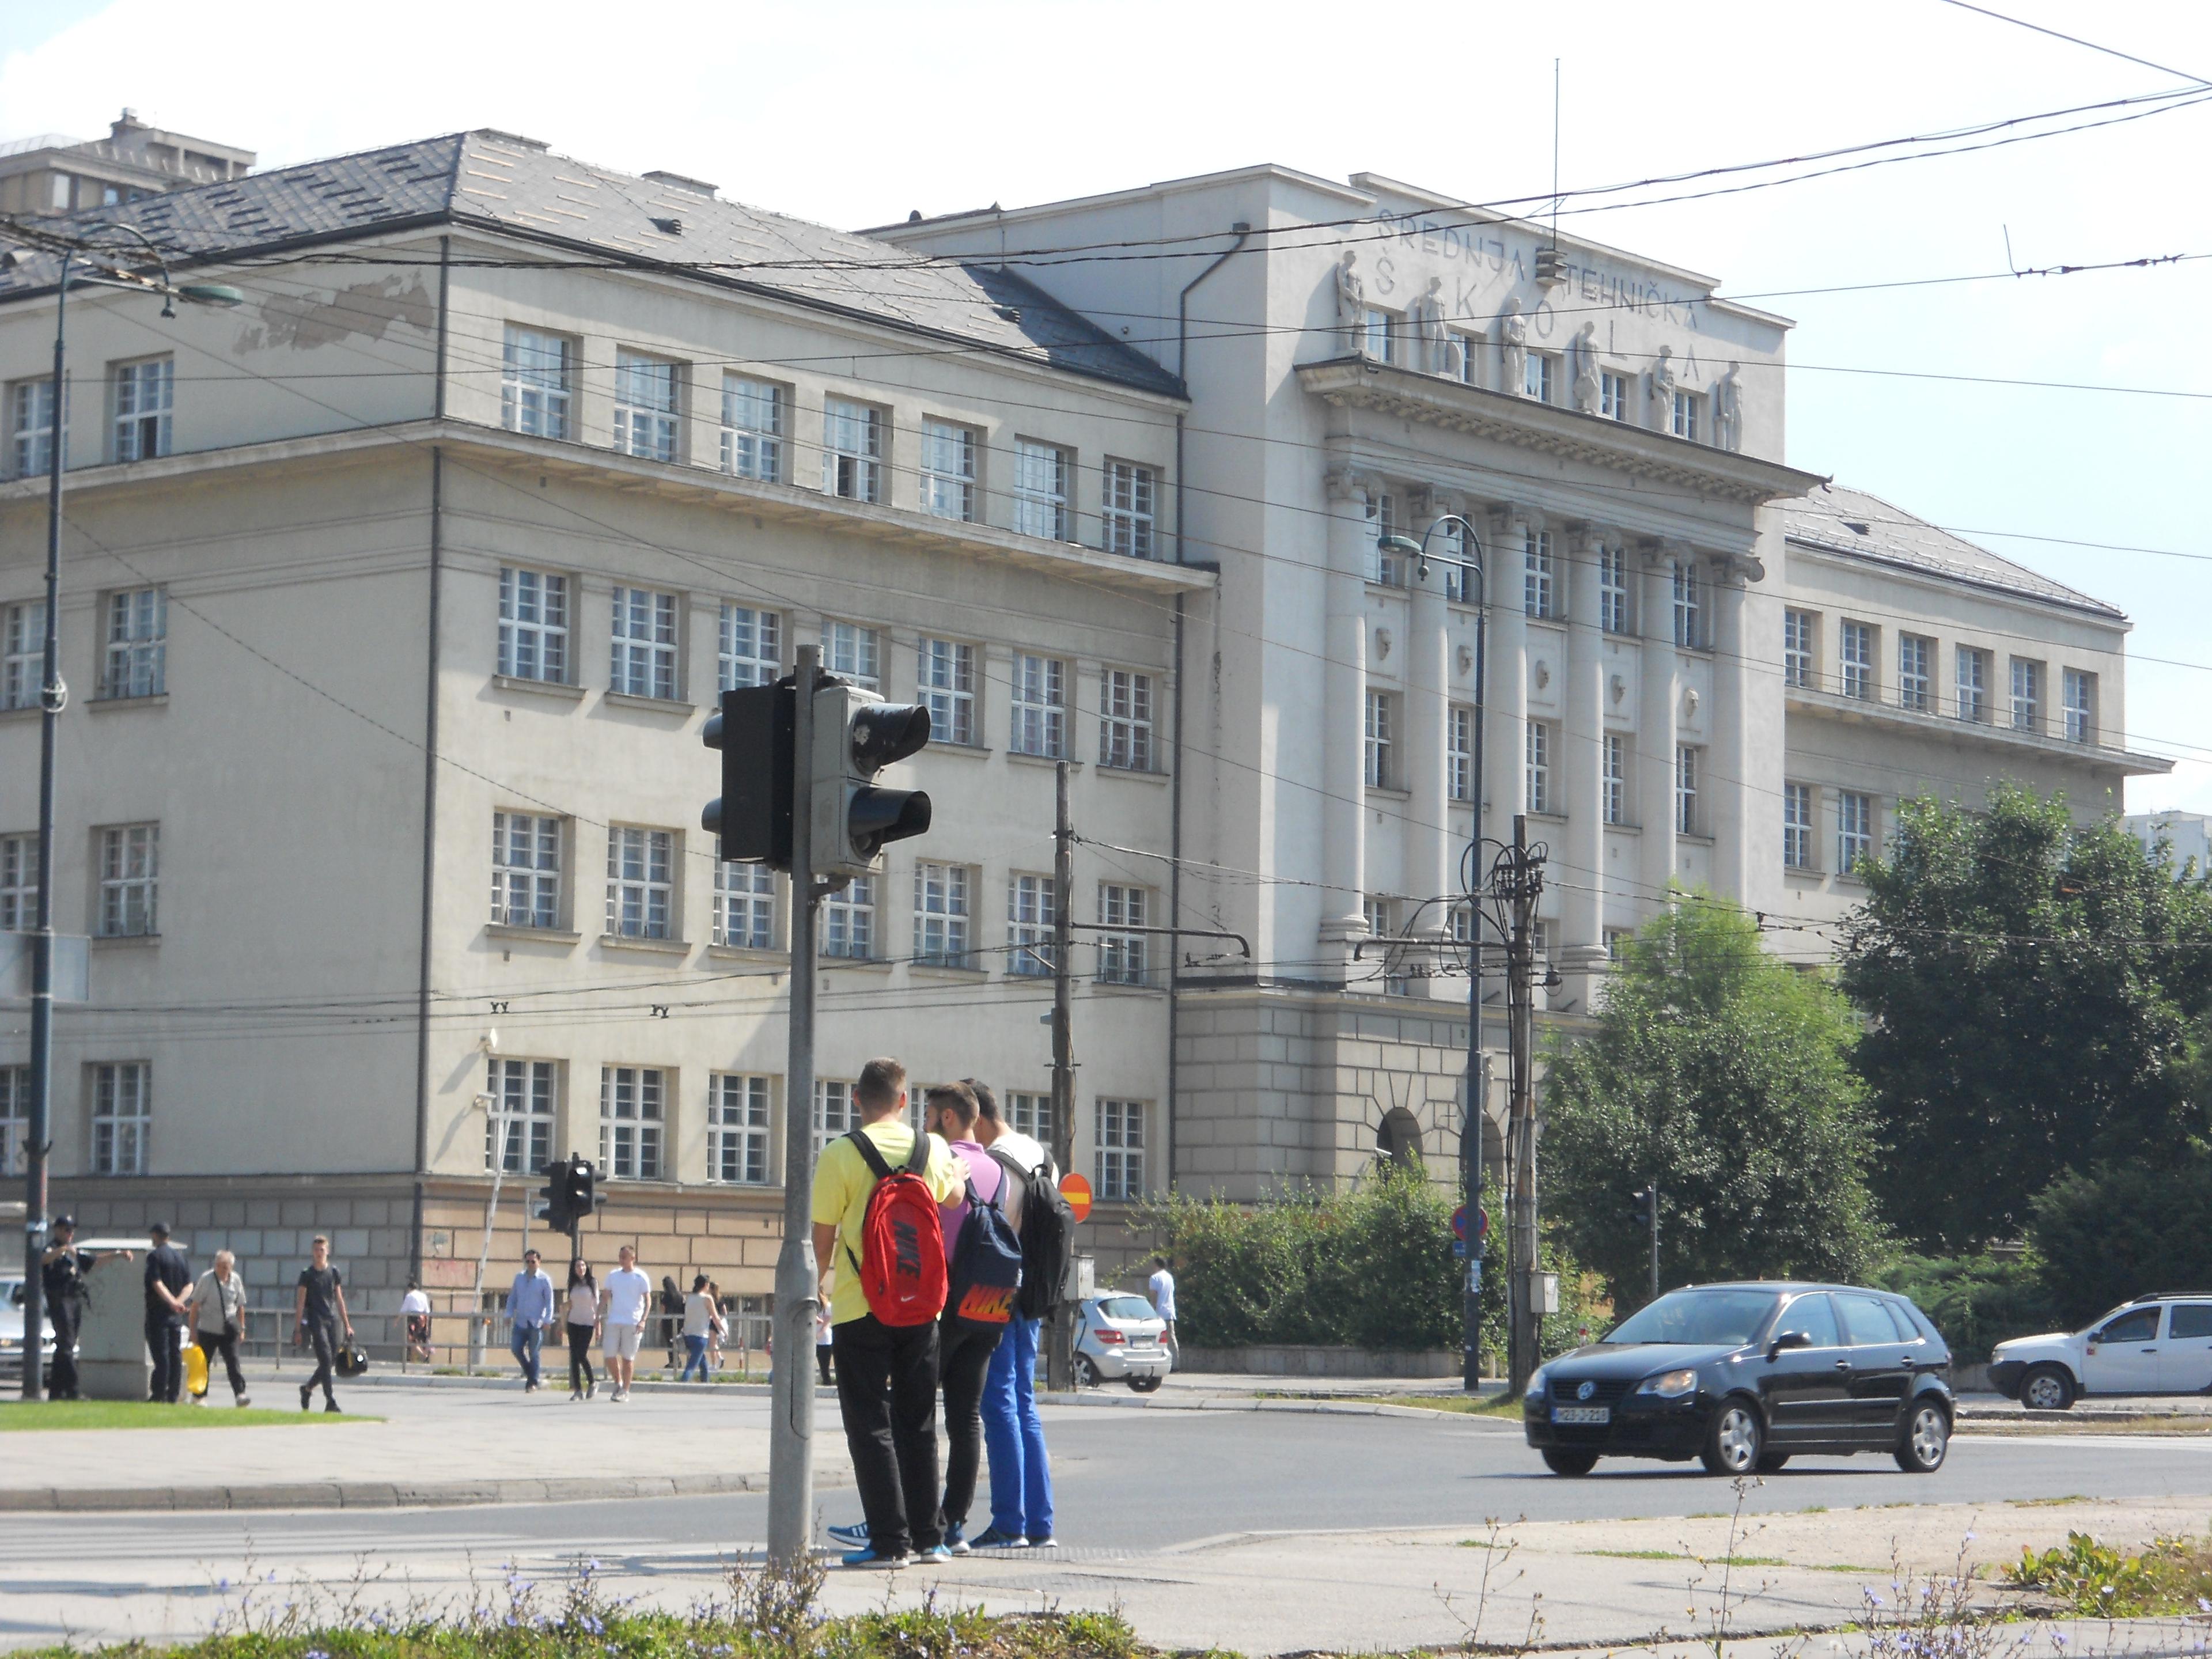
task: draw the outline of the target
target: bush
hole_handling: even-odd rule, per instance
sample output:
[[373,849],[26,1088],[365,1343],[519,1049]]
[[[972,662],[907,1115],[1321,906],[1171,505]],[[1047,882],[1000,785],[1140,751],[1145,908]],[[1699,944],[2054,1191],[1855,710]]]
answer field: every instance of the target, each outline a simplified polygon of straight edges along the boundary
[[1909,1297],[1936,1323],[1960,1364],[1984,1363],[1996,1342],[2052,1328],[2063,1322],[2046,1291],[2040,1264],[2030,1260],[1978,1255],[1949,1259],[1909,1255],[1898,1258],[1875,1277],[1878,1285]]
[[2087,1171],[2062,1174],[2031,1205],[2030,1237],[2040,1259],[2040,1279],[2051,1306],[2071,1328],[2136,1296],[2156,1290],[2212,1285],[2212,1158],[2202,1153],[2172,1161],[2099,1164]]

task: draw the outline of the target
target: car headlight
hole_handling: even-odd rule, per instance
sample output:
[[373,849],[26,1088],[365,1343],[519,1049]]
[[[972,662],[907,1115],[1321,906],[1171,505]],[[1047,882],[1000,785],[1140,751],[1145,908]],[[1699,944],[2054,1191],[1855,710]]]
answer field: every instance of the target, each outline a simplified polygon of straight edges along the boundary
[[17,1340],[11,1337],[0,1337],[0,1350],[7,1350],[15,1348],[17,1345]]
[[1681,1369],[1649,1377],[1639,1385],[1637,1393],[1672,1399],[1683,1397],[1695,1391],[1698,1384],[1697,1372],[1692,1369]]
[[1540,1366],[1532,1375],[1527,1386],[1526,1396],[1535,1396],[1542,1395],[1546,1390],[1547,1381],[1546,1368]]

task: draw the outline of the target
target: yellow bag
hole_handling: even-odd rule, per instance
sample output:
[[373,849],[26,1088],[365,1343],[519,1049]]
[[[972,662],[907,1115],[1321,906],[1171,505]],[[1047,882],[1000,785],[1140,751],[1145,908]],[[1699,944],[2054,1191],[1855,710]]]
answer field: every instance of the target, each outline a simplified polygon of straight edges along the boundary
[[206,1353],[194,1342],[185,1347],[185,1381],[190,1395],[196,1399],[204,1398],[208,1391],[210,1382],[209,1366]]

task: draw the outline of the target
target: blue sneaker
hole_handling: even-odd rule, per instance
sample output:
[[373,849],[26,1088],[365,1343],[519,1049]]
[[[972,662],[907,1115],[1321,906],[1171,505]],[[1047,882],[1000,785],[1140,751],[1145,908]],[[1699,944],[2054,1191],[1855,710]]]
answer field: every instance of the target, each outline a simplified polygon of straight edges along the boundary
[[972,1540],[972,1547],[985,1549],[1025,1549],[1030,1547],[1030,1540],[1021,1534],[1006,1534],[993,1525]]
[[918,1552],[914,1559],[921,1562],[930,1563],[949,1562],[952,1558],[953,1552],[943,1543]]
[[888,1554],[872,1549],[860,1549],[842,1556],[842,1565],[849,1568],[861,1568],[876,1567],[891,1569],[902,1568],[908,1565],[911,1558],[905,1553]]
[[854,1549],[866,1548],[869,1540],[869,1531],[866,1522],[863,1522],[841,1525],[831,1525],[826,1528],[827,1535],[835,1542]]
[[964,1535],[964,1525],[961,1523],[948,1523],[944,1534],[944,1546],[951,1556],[957,1557],[968,1556],[971,1552],[971,1547]]

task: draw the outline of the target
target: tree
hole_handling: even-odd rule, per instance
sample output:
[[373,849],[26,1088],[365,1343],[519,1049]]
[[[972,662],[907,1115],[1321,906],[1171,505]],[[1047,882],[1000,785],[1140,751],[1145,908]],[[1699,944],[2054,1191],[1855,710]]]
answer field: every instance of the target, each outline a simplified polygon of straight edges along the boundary
[[1661,1187],[1662,1285],[1743,1277],[1802,1276],[1863,1281],[1885,1248],[1865,1179],[1872,1144],[1864,1089],[1849,1063],[1857,1031],[1847,1003],[1823,980],[1796,970],[1762,949],[1756,923],[1733,904],[1686,894],[1625,946],[1590,1038],[1550,1052],[1542,1143],[1550,1208],[1576,1255],[1603,1277],[1624,1312],[1648,1296],[1648,1232],[1631,1214],[1632,1192],[1655,1178]]
[[1856,1063],[1872,1091],[1881,1152],[1875,1182],[1888,1220],[1923,1249],[1942,1253],[2022,1236],[2033,1199],[2063,1173],[2103,1163],[2177,1158],[2207,1127],[2203,1090],[2191,1088],[2190,1021],[2212,1003],[2212,891],[2200,877],[2175,878],[2162,852],[2146,849],[2115,822],[2075,827],[2063,800],[2004,786],[1978,814],[1925,799],[1902,803],[1893,851],[1859,866],[1869,896],[1847,922],[1841,982],[1869,1024]]

